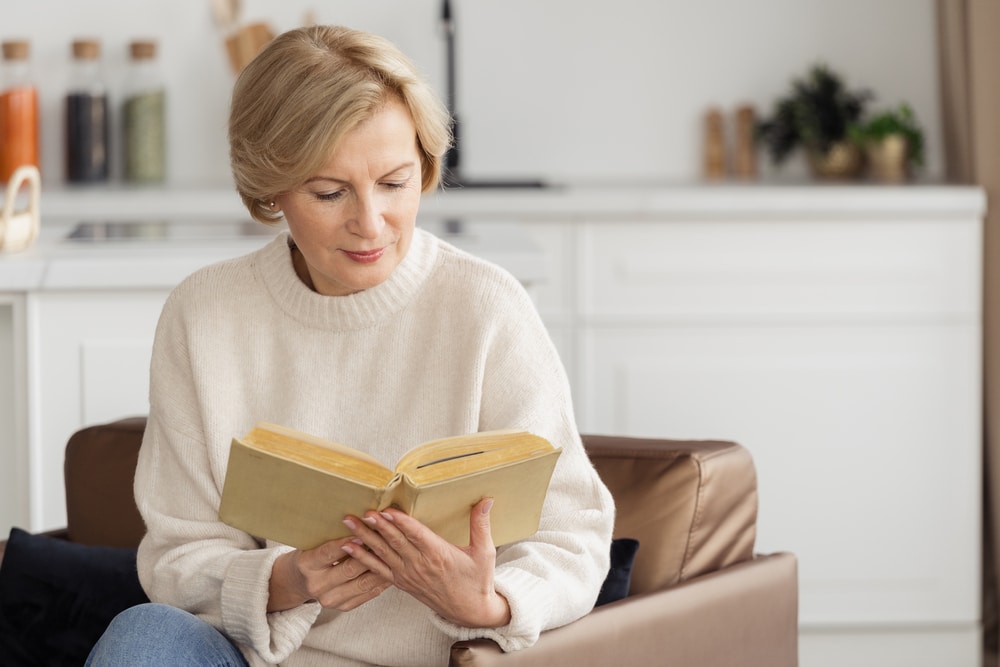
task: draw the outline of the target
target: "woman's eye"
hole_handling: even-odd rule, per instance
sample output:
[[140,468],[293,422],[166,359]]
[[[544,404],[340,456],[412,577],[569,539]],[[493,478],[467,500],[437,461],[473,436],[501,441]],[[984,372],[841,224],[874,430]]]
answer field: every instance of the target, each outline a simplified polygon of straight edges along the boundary
[[333,201],[338,199],[342,196],[343,192],[342,190],[326,193],[315,193],[314,195],[318,200],[325,201]]
[[406,180],[401,182],[384,182],[383,186],[391,190],[401,189],[407,186]]

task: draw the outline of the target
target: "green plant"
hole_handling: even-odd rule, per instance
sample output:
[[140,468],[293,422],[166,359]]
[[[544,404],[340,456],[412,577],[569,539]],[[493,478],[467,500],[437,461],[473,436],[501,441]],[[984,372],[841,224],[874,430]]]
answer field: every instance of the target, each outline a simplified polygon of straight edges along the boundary
[[892,135],[900,135],[905,139],[907,146],[907,162],[915,166],[922,166],[924,157],[924,139],[922,130],[912,110],[908,104],[903,103],[899,107],[878,113],[865,122],[850,128],[851,138],[860,145],[865,146],[878,142]]
[[817,64],[812,67],[804,78],[793,79],[790,93],[776,101],[771,116],[763,118],[756,126],[756,136],[775,164],[783,163],[797,147],[825,155],[832,145],[849,138],[849,128],[858,123],[872,95],[868,90],[848,90],[840,76],[823,64]]

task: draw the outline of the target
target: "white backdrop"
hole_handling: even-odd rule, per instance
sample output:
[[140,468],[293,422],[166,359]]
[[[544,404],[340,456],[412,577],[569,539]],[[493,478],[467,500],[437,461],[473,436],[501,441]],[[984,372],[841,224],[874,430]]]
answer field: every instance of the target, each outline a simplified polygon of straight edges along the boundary
[[[843,74],[850,86],[872,88],[881,107],[909,101],[927,131],[928,177],[936,177],[942,170],[933,0],[649,0],[453,0],[457,24],[459,113],[464,123],[463,161],[468,175],[482,177],[537,176],[561,182],[673,183],[694,180],[700,175],[701,115],[710,104],[728,111],[747,101],[765,113],[791,80],[820,59]],[[127,42],[134,37],[156,37],[161,43],[161,67],[169,87],[169,181],[182,185],[216,185],[229,183],[224,126],[232,77],[208,0],[36,0],[2,3],[0,38],[27,37],[33,42],[33,64],[43,95],[42,177],[51,185],[62,181],[61,96],[67,81],[70,41],[79,36],[96,36],[103,40],[107,75],[114,91],[120,88]],[[320,20],[376,31],[398,43],[444,94],[444,47],[436,0],[243,0],[245,20],[266,19],[278,31],[297,26],[309,10]],[[794,178],[803,172],[795,162],[778,175]]]

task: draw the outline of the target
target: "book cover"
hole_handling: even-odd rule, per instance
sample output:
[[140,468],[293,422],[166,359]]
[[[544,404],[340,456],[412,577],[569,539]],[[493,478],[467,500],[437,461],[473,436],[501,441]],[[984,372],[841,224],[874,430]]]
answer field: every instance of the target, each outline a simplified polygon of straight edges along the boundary
[[366,511],[396,507],[421,521],[445,539],[459,546],[468,545],[470,509],[484,497],[494,498],[491,520],[493,539],[497,546],[528,537],[537,531],[541,509],[552,473],[561,450],[539,436],[521,431],[489,431],[435,440],[413,447],[391,470],[364,452],[281,426],[261,422],[243,437],[233,437],[219,515],[222,521],[251,534],[305,550],[351,533],[341,521],[348,513],[362,518]]

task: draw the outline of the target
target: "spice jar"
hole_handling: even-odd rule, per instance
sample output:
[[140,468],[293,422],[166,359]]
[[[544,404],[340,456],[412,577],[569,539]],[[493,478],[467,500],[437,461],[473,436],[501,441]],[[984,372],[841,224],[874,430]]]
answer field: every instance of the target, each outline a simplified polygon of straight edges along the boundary
[[166,101],[165,87],[157,65],[157,43],[147,40],[135,40],[129,46],[130,60],[125,82],[122,116],[122,130],[124,150],[124,177],[126,181],[136,183],[159,183],[165,180],[166,149],[165,105]]
[[100,64],[100,43],[96,40],[75,40],[72,45],[71,79],[66,97],[65,113],[66,145],[66,179],[73,183],[87,183],[108,181],[110,173],[110,124],[108,94]]
[[0,183],[6,183],[18,167],[25,165],[39,167],[39,126],[38,91],[31,75],[29,58],[30,46],[27,40],[11,40],[1,43],[3,59],[0,68]]

